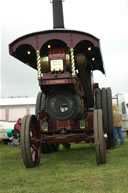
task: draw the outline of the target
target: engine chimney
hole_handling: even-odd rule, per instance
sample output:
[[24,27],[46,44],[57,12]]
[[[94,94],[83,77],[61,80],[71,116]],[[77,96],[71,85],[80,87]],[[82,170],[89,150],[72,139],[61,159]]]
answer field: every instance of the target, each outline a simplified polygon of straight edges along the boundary
[[50,1],[53,3],[53,26],[54,30],[56,28],[64,28],[64,24],[63,13],[62,1],[64,0],[54,0]]

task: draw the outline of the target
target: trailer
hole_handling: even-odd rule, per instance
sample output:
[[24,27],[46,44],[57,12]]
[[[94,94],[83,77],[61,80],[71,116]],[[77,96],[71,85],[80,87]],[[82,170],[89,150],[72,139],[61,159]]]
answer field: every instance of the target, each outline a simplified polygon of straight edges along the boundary
[[122,129],[124,136],[128,136],[128,92],[123,92],[125,93],[118,93],[114,96],[113,97],[113,103],[116,103],[119,107],[119,111],[121,112],[122,116]]
[[9,51],[11,55],[29,66],[37,70],[37,76],[39,83],[40,91],[37,96],[35,115],[26,115],[23,119],[21,129],[21,147],[23,160],[26,168],[32,168],[40,164],[40,153],[51,153],[59,150],[59,144],[63,144],[65,148],[70,148],[71,143],[78,143],[82,142],[95,144],[96,156],[96,160],[97,164],[102,164],[106,163],[106,149],[114,148],[114,139],[112,113],[112,95],[111,88],[99,88],[98,83],[94,83],[92,73],[94,70],[98,70],[105,74],[100,47],[100,40],[92,35],[84,32],[72,30],[68,30],[64,28],[62,0],[52,0],[53,10],[53,30],[43,31],[29,34],[17,39],[9,45]]

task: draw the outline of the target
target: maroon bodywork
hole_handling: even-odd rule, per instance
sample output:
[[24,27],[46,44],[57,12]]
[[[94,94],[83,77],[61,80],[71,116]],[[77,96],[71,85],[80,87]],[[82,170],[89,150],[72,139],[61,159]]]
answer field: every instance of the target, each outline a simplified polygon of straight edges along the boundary
[[[57,30],[52,30],[40,32],[29,34],[20,38],[19,38],[13,42],[9,45],[9,51],[11,55],[20,60],[31,67],[35,69],[37,69],[36,60],[36,50],[41,50],[45,44],[51,40],[60,40],[64,42],[67,46],[69,48],[77,48],[77,47],[80,43],[85,41],[88,42],[88,46],[93,46],[93,50],[94,50],[93,54],[97,57],[97,64],[95,61],[94,67],[93,65],[92,70],[99,70],[103,72],[104,74],[104,70],[100,50],[100,46],[99,39],[87,33],[77,31],[61,29],[55,29]],[[80,120],[74,121],[76,120],[72,120],[72,123],[68,124],[66,123],[71,120],[59,121],[48,120],[50,126],[51,125],[52,129],[50,129],[46,132],[41,129],[40,130],[44,138],[40,139],[31,138],[32,142],[34,140],[40,141],[40,143],[46,143],[51,144],[56,143],[63,143],[61,144],[67,143],[84,141],[85,142],[94,142],[93,129],[93,113],[88,111],[88,115],[85,119],[85,125],[86,125],[85,129],[81,129],[80,126]],[[44,87],[43,88],[47,94],[47,90],[49,90],[49,86],[64,85],[73,85],[77,94],[81,96],[83,95],[83,89],[78,78],[79,77],[72,77],[71,73],[70,73],[66,71],[63,73],[57,74],[47,73],[42,77],[40,77],[39,82],[40,87]],[[28,61],[24,59],[24,55],[23,54],[21,58],[17,53],[17,50],[21,48],[22,45],[25,49],[26,44],[27,45],[29,50],[31,47],[33,51],[34,49],[33,55],[33,59],[32,61]],[[42,128],[43,122],[42,120],[45,118],[48,118],[48,114],[44,112],[40,112],[40,128]],[[95,86],[97,89],[97,84],[92,85],[95,91]],[[62,126],[56,126],[54,125],[58,125],[53,122],[57,122]],[[66,128],[68,131],[68,133],[62,129],[62,128]],[[71,128],[69,130],[68,126]],[[60,131],[59,133],[58,135],[58,131]]]
[[[9,52],[10,54],[33,68],[37,69],[36,60],[36,58],[32,59],[36,62],[33,64],[34,63],[30,63],[26,60],[25,62],[22,57],[20,58],[17,57],[17,53],[16,52],[19,47],[27,45],[29,50],[29,46],[34,50],[32,51],[36,52],[36,50],[41,50],[41,49],[45,43],[51,40],[60,40],[64,42],[67,46],[69,48],[76,48],[78,44],[84,41],[87,41],[90,45],[94,47],[94,52],[93,54],[98,57],[97,58],[98,62],[93,66],[93,70],[99,70],[103,72],[101,73],[105,73],[103,65],[102,58],[100,50],[100,44],[99,39],[98,39],[90,34],[83,32],[71,30],[60,29],[57,29],[53,30],[45,31],[34,33],[32,33],[17,39],[9,45]],[[36,57],[34,54],[36,53],[33,53],[33,56]]]
[[40,131],[43,137],[42,139],[32,139],[32,141],[35,140],[37,140],[37,142],[49,144],[65,144],[75,142],[77,143],[83,141],[86,143],[94,143],[93,128],[93,112],[89,112],[87,117],[83,120],[81,121],[85,121],[85,128],[83,129],[80,128],[80,120],[72,121],[68,120],[64,121],[52,120],[49,120],[49,125],[51,125],[51,130],[50,128],[48,132],[44,131],[42,127],[43,123],[43,118],[48,118],[48,114],[46,113],[40,113],[40,126],[41,130]]

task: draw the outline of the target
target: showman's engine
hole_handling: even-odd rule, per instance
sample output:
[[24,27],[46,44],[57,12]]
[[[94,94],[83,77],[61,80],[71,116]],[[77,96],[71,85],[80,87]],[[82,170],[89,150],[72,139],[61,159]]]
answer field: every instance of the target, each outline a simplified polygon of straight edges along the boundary
[[[53,7],[53,25],[54,29],[29,34],[19,38],[12,42],[9,46],[9,51],[11,55],[29,66],[37,70],[37,77],[41,91],[38,93],[36,103],[35,114],[31,115],[25,115],[22,122],[21,131],[21,147],[23,160],[26,167],[34,167],[38,165],[40,161],[40,153],[51,153],[59,150],[59,144],[62,144],[65,148],[69,148],[72,143],[95,143],[96,151],[96,159],[98,164],[106,163],[106,148],[114,148],[114,142],[113,123],[112,114],[112,96],[110,88],[104,88],[100,89],[98,83],[94,83],[92,74],[94,70],[98,70],[105,74],[100,48],[100,41],[92,35],[84,32],[72,30],[68,30],[64,28],[62,1],[64,0],[51,0]],[[28,77],[29,81],[31,78],[29,75]]]

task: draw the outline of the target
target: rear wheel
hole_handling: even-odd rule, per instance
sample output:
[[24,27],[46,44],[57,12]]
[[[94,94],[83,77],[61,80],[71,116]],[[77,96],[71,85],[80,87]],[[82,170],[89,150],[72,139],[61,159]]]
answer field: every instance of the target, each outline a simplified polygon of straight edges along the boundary
[[45,103],[46,99],[45,101],[45,95],[41,92],[39,92],[37,96],[36,103],[36,107],[35,112],[36,116],[42,109],[44,111],[45,110],[46,102]]
[[99,110],[94,110],[94,138],[95,142],[96,156],[96,160],[97,164],[102,164],[106,163],[106,143],[104,137],[103,125],[102,110],[98,109]]
[[[46,98],[44,94],[42,93],[44,92],[39,92],[37,96],[36,104],[36,108],[35,113],[36,113],[38,122],[41,122],[40,121],[38,117],[39,112],[42,111],[46,111]],[[57,145],[58,144],[41,144],[41,153],[51,153],[59,150],[57,148],[56,149]],[[40,123],[37,124],[39,125]]]
[[113,117],[112,102],[112,96],[111,89],[109,88],[107,88],[106,92],[107,96],[107,100],[108,114],[108,127],[109,129],[108,134],[109,144],[109,148],[114,148],[115,146],[114,134],[113,121]]
[[59,149],[59,144],[42,144],[41,147],[41,153],[45,153],[44,154],[48,153],[57,152]]

